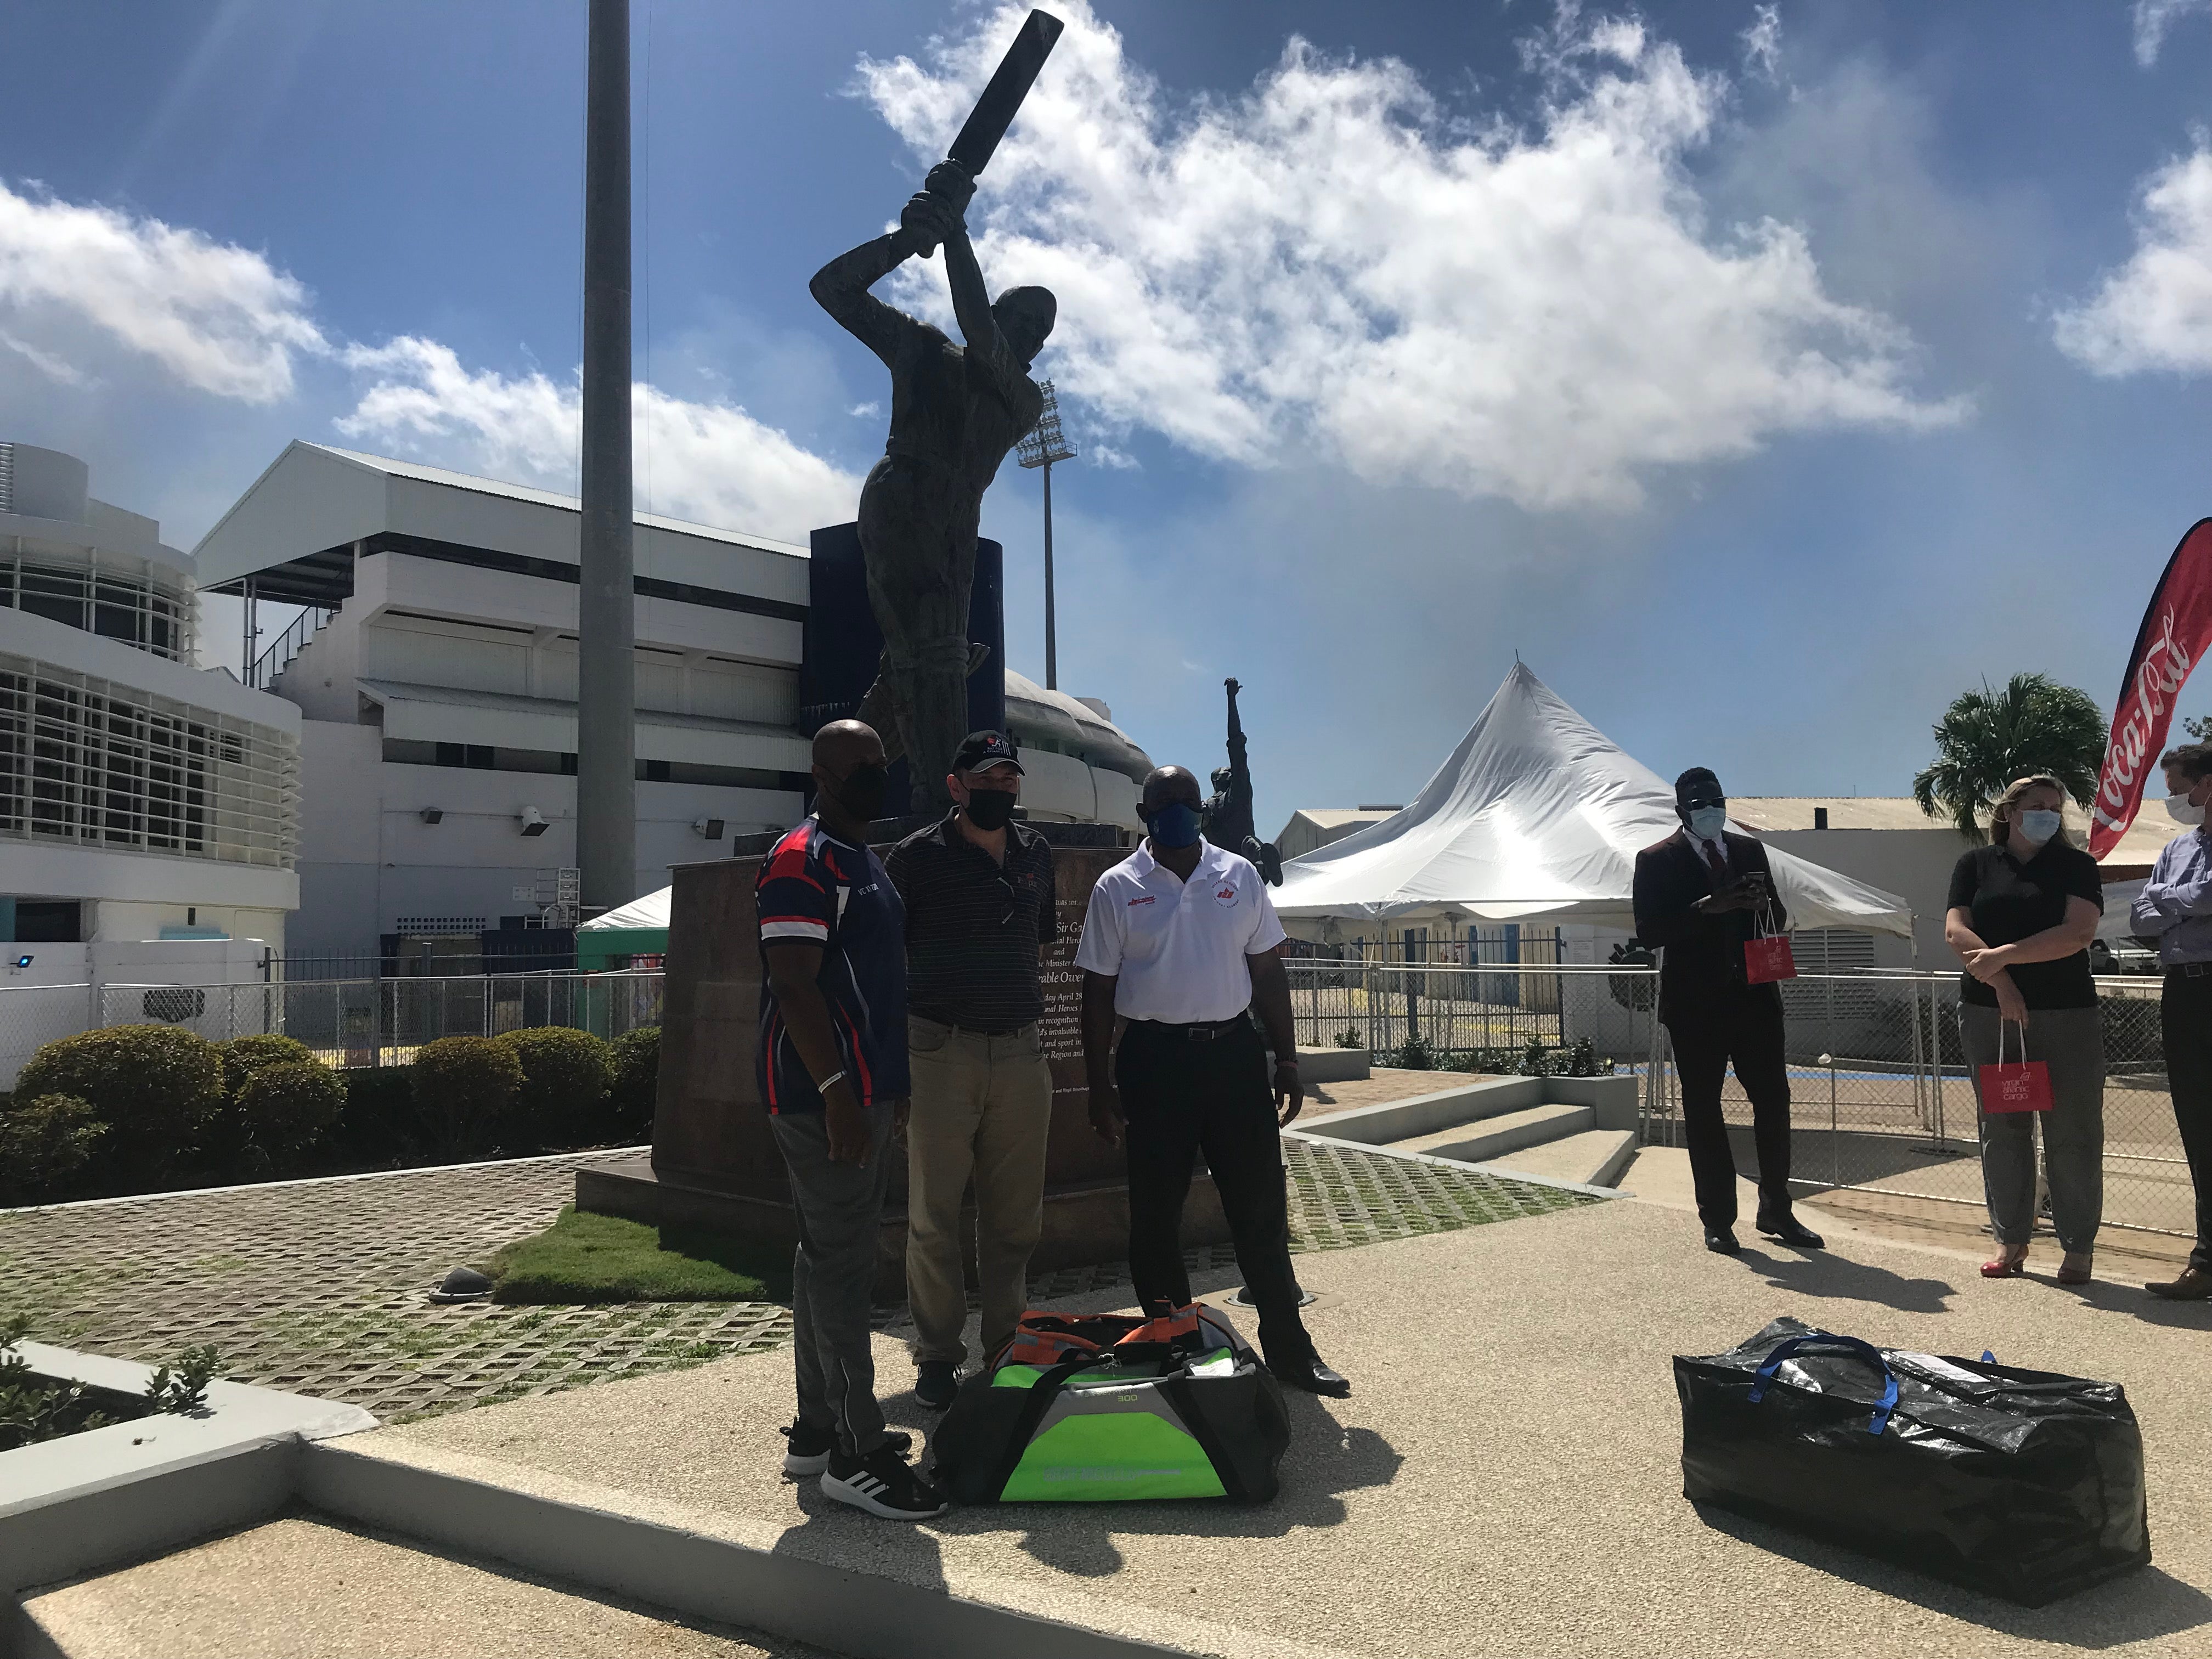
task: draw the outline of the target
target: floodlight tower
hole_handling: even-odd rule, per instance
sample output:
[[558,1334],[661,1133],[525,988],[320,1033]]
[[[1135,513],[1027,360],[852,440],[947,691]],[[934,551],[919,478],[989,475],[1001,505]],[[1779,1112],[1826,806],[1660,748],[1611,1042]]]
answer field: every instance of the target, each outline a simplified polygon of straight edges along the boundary
[[1021,467],[1030,469],[1042,468],[1043,477],[1046,689],[1056,690],[1056,632],[1050,474],[1053,463],[1073,459],[1076,453],[1062,431],[1053,381],[1042,382],[1042,410],[1036,426],[1018,443],[1017,453]]

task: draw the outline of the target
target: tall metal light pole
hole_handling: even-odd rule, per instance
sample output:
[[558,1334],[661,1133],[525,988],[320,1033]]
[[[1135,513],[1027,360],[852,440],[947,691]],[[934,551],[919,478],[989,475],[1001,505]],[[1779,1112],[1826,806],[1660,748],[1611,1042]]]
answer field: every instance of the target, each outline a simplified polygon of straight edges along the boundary
[[581,906],[588,912],[618,907],[635,897],[635,712],[632,428],[629,0],[590,0],[586,165],[576,835]]
[[1042,383],[1042,411],[1037,425],[1018,443],[1019,465],[1030,469],[1042,468],[1043,478],[1046,689],[1056,690],[1056,629],[1050,471],[1053,463],[1073,459],[1076,453],[1061,429],[1054,384],[1049,380]]

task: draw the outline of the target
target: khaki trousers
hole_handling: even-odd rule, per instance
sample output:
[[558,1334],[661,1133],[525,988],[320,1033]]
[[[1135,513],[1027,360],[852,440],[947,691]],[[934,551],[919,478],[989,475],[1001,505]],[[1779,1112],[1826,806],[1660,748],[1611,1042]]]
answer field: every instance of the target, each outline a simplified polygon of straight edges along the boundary
[[917,1363],[963,1361],[967,1300],[959,1227],[963,1194],[972,1178],[975,1194],[977,1270],[982,1304],[981,1342],[986,1356],[1012,1334],[1024,1306],[1028,1262],[1038,1238],[1053,1088],[1038,1026],[1033,1024],[1008,1033],[985,1036],[910,1016],[911,1107],[908,1127],[908,1229],[906,1263],[908,1298],[917,1332],[914,1352]]

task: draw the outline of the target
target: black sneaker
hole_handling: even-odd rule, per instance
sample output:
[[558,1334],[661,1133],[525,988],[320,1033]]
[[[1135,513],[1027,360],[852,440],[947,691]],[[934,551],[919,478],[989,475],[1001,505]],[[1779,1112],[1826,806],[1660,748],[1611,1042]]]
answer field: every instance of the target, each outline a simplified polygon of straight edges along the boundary
[[939,1411],[947,1408],[957,1396],[958,1383],[957,1366],[951,1362],[931,1361],[920,1363],[915,1392],[917,1401],[927,1408]]
[[939,1490],[907,1463],[902,1449],[888,1443],[862,1457],[850,1457],[842,1452],[833,1452],[819,1483],[823,1495],[884,1519],[924,1521],[945,1513],[950,1505]]
[[[782,1462],[786,1475],[799,1479],[820,1474],[828,1468],[835,1445],[834,1431],[798,1421],[780,1430],[788,1444]],[[904,1455],[911,1448],[911,1437],[904,1432],[893,1431],[885,1443]]]

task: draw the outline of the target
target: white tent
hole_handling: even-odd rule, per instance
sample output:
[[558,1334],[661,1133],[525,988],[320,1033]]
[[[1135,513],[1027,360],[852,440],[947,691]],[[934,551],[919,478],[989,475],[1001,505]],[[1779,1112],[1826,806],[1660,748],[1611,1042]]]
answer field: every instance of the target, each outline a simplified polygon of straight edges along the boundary
[[[1405,810],[1287,864],[1274,903],[1283,917],[1370,921],[1458,916],[1508,922],[1538,917],[1633,928],[1631,894],[1635,854],[1679,829],[1671,786],[1612,744],[1522,665],[1517,664],[1453,754]],[[1911,937],[1911,914],[1905,900],[1770,848],[1776,884],[1793,927],[1846,927]]]

